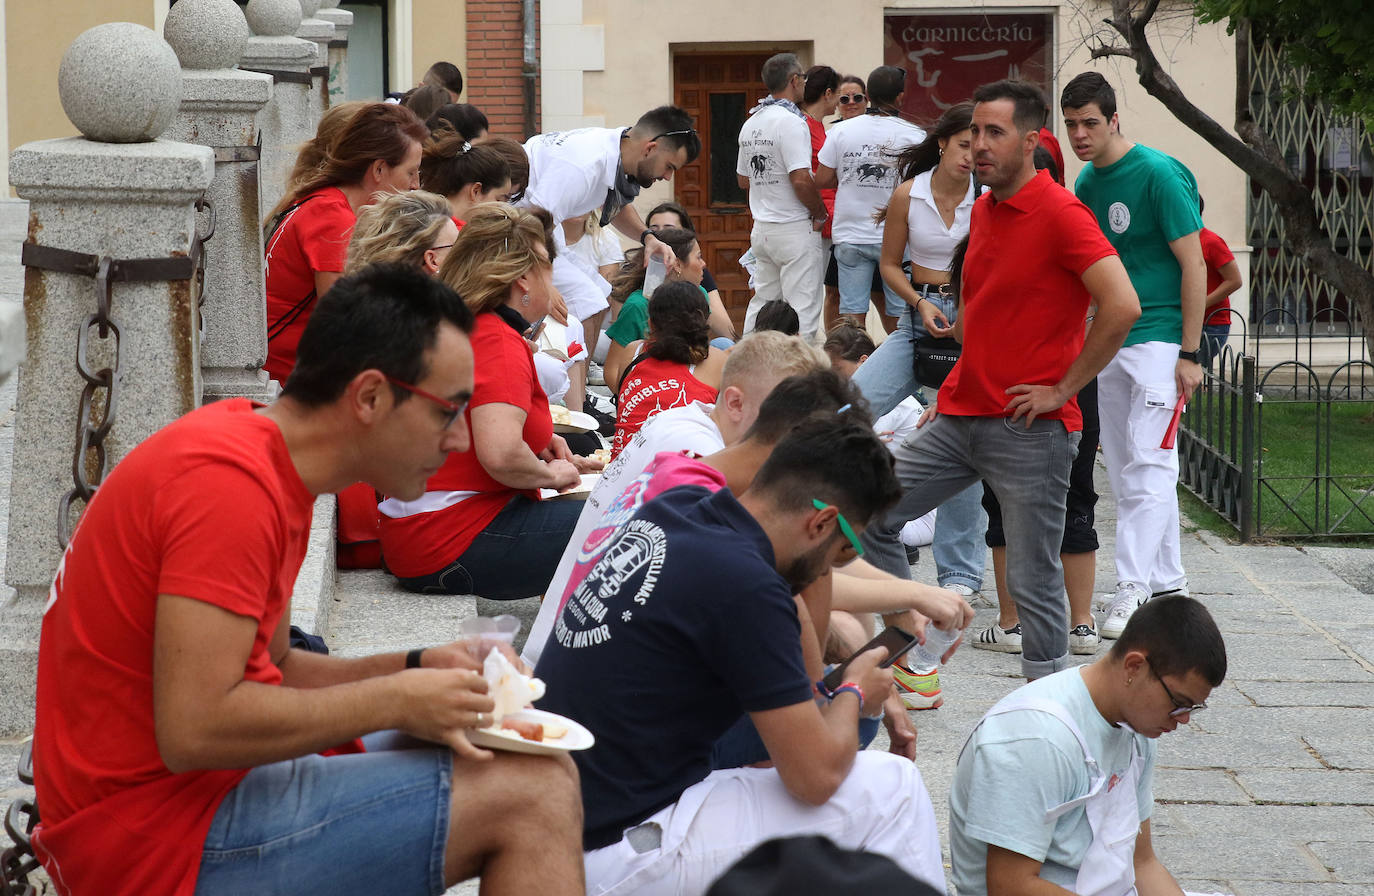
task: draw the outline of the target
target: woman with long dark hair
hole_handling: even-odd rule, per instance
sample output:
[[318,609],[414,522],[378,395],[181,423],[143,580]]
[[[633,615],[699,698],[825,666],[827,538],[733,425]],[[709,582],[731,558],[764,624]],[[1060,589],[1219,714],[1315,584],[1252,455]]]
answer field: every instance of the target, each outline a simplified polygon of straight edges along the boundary
[[632,347],[635,357],[620,380],[617,393],[617,420],[612,446],[613,460],[651,416],[662,411],[700,401],[713,404],[718,392],[726,353],[711,347],[706,305],[699,288],[686,280],[661,284],[648,302],[649,333],[646,339]]
[[[616,319],[605,332],[610,340],[604,366],[605,382],[612,386],[619,383],[623,370],[634,356],[630,348],[635,342],[648,336],[648,300],[643,292],[646,274],[642,248],[629,251],[619,274],[613,279],[610,299],[622,303]],[[673,250],[680,263],[678,269],[667,273],[664,282],[687,281],[695,287],[705,307],[708,301],[700,286],[705,266],[694,232],[670,228],[656,232],[656,236]]]
[[[971,211],[979,190],[974,176],[971,133],[972,103],[960,103],[947,110],[930,130],[925,140],[901,153],[896,161],[901,181],[884,213],[884,233],[879,267],[885,283],[906,303],[895,330],[853,376],[878,415],[888,412],[904,398],[920,391],[913,365],[916,341],[927,336],[952,337],[957,304],[951,289],[950,269],[956,245],[968,235]],[[981,504],[982,484],[976,484],[940,505],[932,551],[940,584],[967,598],[981,590],[986,553],[984,538],[987,520]],[[912,261],[910,277],[901,269],[904,255]]]
[[422,144],[429,132],[412,112],[398,104],[368,103],[353,114],[324,152],[319,164],[291,188],[267,217],[268,234],[265,242],[268,355],[265,367],[270,376],[284,383],[295,363],[296,347],[316,302],[343,273],[348,246],[358,210],[372,202],[377,194],[418,188]]

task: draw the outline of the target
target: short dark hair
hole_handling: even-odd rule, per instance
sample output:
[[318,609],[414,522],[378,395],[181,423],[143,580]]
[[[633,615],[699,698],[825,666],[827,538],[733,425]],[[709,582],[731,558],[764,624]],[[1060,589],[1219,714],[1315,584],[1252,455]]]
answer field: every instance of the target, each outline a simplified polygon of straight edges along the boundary
[[766,495],[779,508],[791,512],[811,509],[813,498],[835,506],[855,525],[864,525],[895,504],[902,494],[894,471],[893,457],[870,427],[847,419],[842,414],[825,418],[811,418],[796,425],[775,447],[756,475],[749,489]]
[[442,130],[451,129],[469,141],[477,139],[490,129],[488,118],[482,110],[476,106],[468,103],[459,103],[445,102],[426,118],[426,125],[434,136],[439,136]]
[[827,90],[837,90],[840,82],[838,73],[831,66],[821,65],[816,65],[805,71],[806,79],[803,98],[803,104],[816,103]]
[[1102,75],[1096,72],[1085,72],[1075,77],[1066,85],[1061,93],[1060,108],[1080,108],[1090,103],[1095,103],[1103,115],[1109,119],[1117,112],[1117,106],[1114,88],[1110,84]]
[[892,105],[905,88],[906,72],[898,66],[883,65],[874,69],[870,74],[868,80],[868,97],[873,103]]
[[1033,162],[1035,170],[1048,170],[1051,176],[1056,182],[1060,182],[1062,176],[1051,152],[1044,145],[1038,145],[1035,149],[1033,155]]
[[1213,687],[1220,685],[1227,671],[1227,660],[1224,642],[1213,618],[1204,605],[1195,599],[1178,594],[1150,599],[1132,614],[1123,632],[1110,649],[1110,656],[1119,662],[1129,651],[1140,650],[1149,657],[1152,669],[1158,675],[1185,675],[1194,669]]
[[456,65],[445,61],[439,61],[430,66],[422,79],[424,83],[443,87],[456,95],[462,93],[464,81],[461,72]]
[[1006,79],[979,86],[973,96],[974,104],[1004,100],[1010,100],[1014,103],[1013,121],[1018,130],[1023,134],[1038,130],[1045,125],[1048,119],[1049,109],[1048,101],[1040,88],[1026,81],[1010,79]]
[[859,85],[861,91],[867,96],[867,87],[864,79],[856,75],[850,74],[840,76],[840,84],[849,83],[855,83]]
[[[296,363],[281,393],[311,408],[335,401],[357,374],[372,368],[400,381],[415,384],[429,372],[426,353],[436,345],[439,324],[444,320],[469,333],[474,317],[460,296],[442,282],[411,266],[395,263],[372,265],[339,279],[317,304],[300,339]],[[410,397],[409,391],[391,387],[398,403]]]
[[746,440],[754,440],[767,444],[776,444],[801,421],[813,416],[834,417],[843,408],[842,416],[848,421],[872,427],[873,419],[867,403],[858,387],[831,369],[817,369],[804,374],[790,376],[780,381],[761,403],[756,419],[742,437]]
[[787,301],[780,299],[775,299],[764,303],[755,316],[752,332],[764,330],[773,330],[781,332],[787,335],[798,335],[800,331],[800,321],[797,312]]
[[805,72],[798,58],[794,53],[786,52],[776,54],[766,60],[762,67],[761,77],[766,89],[771,93],[777,93],[786,87],[792,76]]
[[665,142],[673,149],[686,149],[689,164],[697,158],[701,149],[701,140],[695,128],[695,122],[689,112],[677,106],[667,105],[652,109],[641,116],[633,128],[638,132],[645,135],[647,139]]

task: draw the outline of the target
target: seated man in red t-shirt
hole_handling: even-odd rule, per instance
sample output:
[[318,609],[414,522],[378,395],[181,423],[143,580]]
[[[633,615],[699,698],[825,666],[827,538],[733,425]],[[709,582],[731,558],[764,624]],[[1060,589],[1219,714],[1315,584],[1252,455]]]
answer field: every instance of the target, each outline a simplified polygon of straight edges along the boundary
[[390,266],[367,269],[339,280],[312,315],[281,399],[265,408],[237,398],[192,411],[140,444],[113,470],[82,516],[61,561],[44,621],[39,654],[35,767],[42,822],[32,840],[60,894],[437,893],[467,877],[482,874],[484,893],[581,893],[579,788],[570,763],[478,750],[466,734],[493,722],[477,644],[459,642],[412,652],[344,659],[289,648],[289,601],[309,539],[314,498],[362,480],[387,493],[415,497],[447,455],[470,447],[462,411],[473,389],[472,316],[454,291],[416,270]]

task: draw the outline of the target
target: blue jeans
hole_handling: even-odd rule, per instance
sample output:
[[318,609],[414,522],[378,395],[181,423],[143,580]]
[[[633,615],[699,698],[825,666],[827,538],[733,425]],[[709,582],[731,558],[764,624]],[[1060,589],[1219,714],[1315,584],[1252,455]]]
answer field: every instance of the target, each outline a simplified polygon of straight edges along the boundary
[[[881,244],[859,244],[835,243],[833,249],[838,271],[838,286],[840,294],[839,312],[845,314],[864,314],[869,306],[874,274],[878,267],[881,253]],[[887,314],[892,317],[899,316],[908,305],[883,281],[883,288]]]
[[197,896],[222,896],[318,893],[443,894],[444,864],[449,822],[452,762],[451,751],[388,731],[367,737],[368,753],[327,757],[313,755],[254,768],[221,802],[206,838],[196,890]]
[[1229,320],[1223,324],[1208,324],[1204,325],[1198,353],[1200,364],[1205,368],[1210,368],[1212,360],[1220,354],[1228,339],[1231,327]]
[[1070,469],[1081,434],[1067,432],[1060,420],[1036,419],[1028,429],[1022,421],[1013,422],[1008,418],[941,415],[903,442],[895,453],[895,469],[904,493],[899,502],[884,518],[871,522],[862,537],[870,564],[905,579],[911,574],[898,534],[905,521],[920,516],[980,479],[986,479],[1000,500],[1007,543],[1008,580],[1023,628],[1022,671],[1029,678],[1038,678],[1066,667],[1068,652],[1068,621],[1060,553]]
[[[988,519],[982,505],[982,482],[975,482],[939,505],[932,549],[939,585],[962,584],[976,591],[981,590],[986,560],[985,536]],[[868,401],[875,418],[887,413],[909,394],[922,398],[921,387],[913,374],[914,340],[927,334],[919,316],[907,305],[898,319],[897,327],[855,373],[853,379]],[[950,297],[932,293],[925,298],[938,304],[952,325],[956,316],[956,302]]]
[[458,558],[444,568],[425,576],[398,579],[402,586],[411,591],[430,594],[474,594],[491,600],[512,600],[542,595],[550,582],[573,531],[585,500],[567,498],[537,501],[516,494]]

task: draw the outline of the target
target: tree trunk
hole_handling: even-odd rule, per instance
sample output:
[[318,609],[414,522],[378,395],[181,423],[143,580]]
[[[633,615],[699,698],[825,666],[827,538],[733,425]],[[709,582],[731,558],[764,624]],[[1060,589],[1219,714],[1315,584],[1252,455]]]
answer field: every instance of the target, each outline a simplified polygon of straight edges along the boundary
[[1321,227],[1312,193],[1288,166],[1276,141],[1255,122],[1249,101],[1250,75],[1248,59],[1249,23],[1245,19],[1236,21],[1236,137],[1190,101],[1175,81],[1163,70],[1144,32],[1159,4],[1159,0],[1148,0],[1139,14],[1132,17],[1133,0],[1111,0],[1112,18],[1107,22],[1127,42],[1125,47],[1111,45],[1094,47],[1091,57],[1124,56],[1134,60],[1140,84],[1179,120],[1229,159],[1274,199],[1284,219],[1284,247],[1297,256],[1314,274],[1343,294],[1357,308],[1370,358],[1374,358],[1374,274],[1360,266],[1355,259],[1337,252]]

